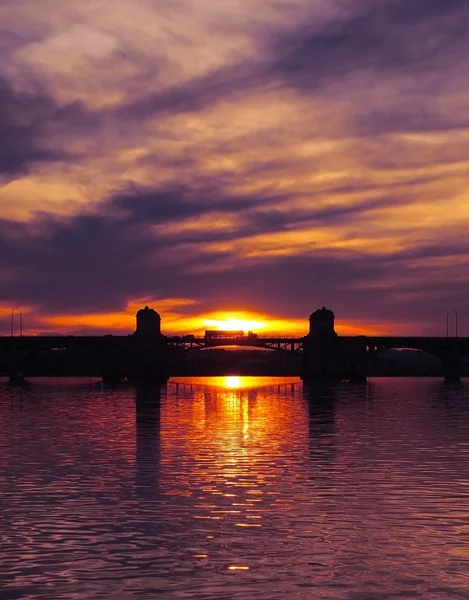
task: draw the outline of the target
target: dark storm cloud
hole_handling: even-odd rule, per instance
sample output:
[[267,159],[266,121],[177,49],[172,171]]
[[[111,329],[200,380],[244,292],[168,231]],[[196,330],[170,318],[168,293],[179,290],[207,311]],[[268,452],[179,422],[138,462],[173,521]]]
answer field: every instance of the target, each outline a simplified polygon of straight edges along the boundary
[[[62,219],[40,214],[31,223],[16,223],[6,220],[0,221],[0,271],[7,268],[14,275],[7,289],[2,290],[0,302],[9,302],[18,297],[24,305],[29,302],[41,304],[46,310],[88,310],[120,306],[130,296],[146,294],[167,295],[181,294],[186,297],[185,282],[191,281],[190,294],[202,295],[211,276],[192,274],[202,264],[207,266],[220,260],[221,256],[216,252],[201,252],[200,244],[243,237],[287,228],[294,213],[267,212],[260,217],[256,212],[250,213],[248,208],[263,205],[264,197],[229,198],[212,190],[202,192],[199,202],[195,202],[193,191],[182,189],[170,189],[121,194],[111,198],[95,213]],[[164,225],[177,223],[179,219],[211,214],[205,203],[208,199],[208,204],[234,218],[240,205],[246,210],[246,220],[235,232],[205,228],[191,232],[180,233],[177,229],[169,235],[165,234]],[[316,218],[339,218],[337,212],[321,215],[319,210]],[[157,235],[153,227],[162,225],[163,229]],[[191,205],[187,203],[187,197],[192,199]]]
[[[182,188],[169,190],[138,190],[117,195],[102,204],[97,213],[60,219],[47,215],[38,215],[34,221],[27,223],[16,223],[6,220],[0,221],[0,272],[6,268],[14,274],[7,289],[2,290],[0,302],[10,302],[17,298],[23,303],[36,303],[51,311],[89,310],[119,307],[131,296],[146,294],[168,295],[173,293],[173,285],[183,274],[200,263],[201,253],[178,248],[180,244],[186,245],[192,241],[200,242],[221,239],[225,234],[205,229],[195,240],[188,236],[155,234],[153,226],[176,223],[181,219],[202,216],[216,200],[213,189],[199,192],[198,203],[193,191]],[[218,194],[217,212],[229,212],[255,203],[256,199],[244,198],[226,198]]]
[[79,217],[66,222],[43,216],[40,222],[17,224],[14,236],[7,221],[0,225],[0,270],[7,266],[14,275],[7,289],[2,290],[3,301],[9,303],[19,298],[23,305],[30,303],[38,305],[48,312],[89,311],[118,305],[127,292],[138,284],[141,273],[141,265],[146,263],[149,254],[155,246],[146,239],[129,239],[129,233],[121,222],[96,217]]
[[416,133],[423,132],[446,133],[450,134],[463,129],[469,129],[469,108],[466,102],[455,108],[445,108],[445,95],[442,89],[433,91],[429,98],[428,92],[415,96],[397,98],[394,105],[380,106],[367,106],[365,110],[356,110],[354,120],[355,130],[364,137],[378,134],[395,133]]
[[43,117],[53,111],[54,107],[49,98],[44,96],[25,93],[16,93],[10,86],[6,80],[0,78],[0,174],[14,175],[26,171],[33,162],[53,160],[61,157],[61,153],[44,147],[44,138]]
[[326,83],[366,69],[382,76],[392,74],[419,74],[437,71],[453,60],[461,58],[461,47],[467,48],[467,23],[469,19],[469,4],[464,0],[391,0],[384,3],[368,2],[358,4],[359,12],[331,21],[320,29],[312,25],[301,26],[274,36],[270,45],[270,50],[274,56],[273,73],[281,76],[289,84],[303,90],[314,90]]
[[[408,197],[396,194],[376,197],[359,186],[354,188],[350,186],[347,191],[363,192],[364,197],[353,204],[336,204],[324,207],[315,208],[315,194],[311,191],[308,205],[285,209],[291,198],[285,194],[263,193],[242,196],[223,193],[220,189],[212,188],[191,189],[189,186],[162,190],[134,189],[115,196],[103,205],[102,212],[104,216],[124,217],[126,226],[174,224],[189,219],[196,220],[205,215],[221,214],[233,219],[233,229],[228,231],[207,228],[172,230],[170,237],[160,238],[159,244],[164,245],[178,243],[205,243],[235,239],[240,240],[247,237],[290,230],[293,227],[302,227],[312,224],[323,227],[329,225],[352,224],[364,215],[388,207],[394,207],[408,203]],[[325,193],[331,199],[337,192],[332,188]],[[337,194],[343,194],[344,190],[338,187]]]
[[[96,213],[63,219],[40,215],[31,223],[16,223],[6,220],[0,221],[0,273],[8,268],[9,284],[1,289],[0,305],[34,305],[44,314],[72,314],[123,309],[129,300],[145,296],[160,298],[190,298],[203,303],[205,311],[231,307],[305,319],[311,311],[323,304],[331,305],[342,319],[361,318],[365,309],[368,319],[380,320],[410,318],[416,309],[422,315],[431,312],[425,301],[425,294],[432,294],[432,311],[444,311],[446,305],[454,306],[469,289],[469,285],[448,286],[450,275],[447,269],[439,270],[428,266],[411,266],[417,260],[469,254],[469,248],[462,245],[427,246],[397,254],[365,255],[358,252],[343,253],[325,249],[303,256],[277,257],[257,257],[253,259],[233,260],[216,252],[202,251],[199,243],[216,240],[229,240],[232,233],[206,230],[196,233],[194,237],[154,234],[153,225],[174,222],[184,209],[187,191],[169,189],[149,192],[132,195],[128,192],[109,199]],[[292,215],[280,215],[273,212],[260,219],[253,214],[236,234],[237,238],[257,232],[277,231],[288,227]],[[316,210],[315,218],[323,224],[352,217],[351,209]],[[382,204],[373,201],[354,208],[355,215],[378,208]],[[397,281],[386,293],[376,285],[384,278]],[[200,265],[214,268],[208,272],[200,271]],[[231,202],[219,194],[220,204]],[[191,208],[184,216],[198,216]],[[195,309],[189,306],[180,310],[189,313]],[[248,198],[254,206],[258,197]]]
[[[243,101],[260,91],[274,103],[279,91],[291,89],[324,104],[351,97],[347,109],[338,107],[331,118],[333,124],[342,109],[344,123],[327,135],[356,134],[361,140],[388,133],[434,131],[441,132],[469,127],[469,112],[464,101],[451,105],[447,102],[449,91],[467,87],[465,59],[469,54],[469,41],[466,24],[469,20],[469,4],[464,0],[391,0],[384,3],[365,1],[349,2],[341,15],[321,24],[313,20],[259,31],[256,52],[248,59],[230,63],[166,89],[153,89],[136,97],[117,109],[117,117],[130,123],[156,115],[165,116],[201,112],[225,101]],[[363,162],[375,168],[396,168],[393,158],[365,157],[359,152]],[[251,146],[263,140],[258,136],[248,142]],[[305,113],[305,131],[311,126]],[[365,82],[356,79],[364,76]]]
[[203,188],[197,189],[182,186],[177,188],[170,188],[162,190],[155,190],[135,187],[131,187],[126,191],[117,195],[108,202],[104,209],[107,214],[118,214],[122,212],[131,222],[146,222],[161,223],[199,216],[212,209],[221,212],[234,212],[252,207],[263,201],[263,197],[235,196],[230,197],[222,194],[218,189]]
[[122,118],[140,119],[156,114],[172,114],[196,112],[202,111],[206,108],[214,105],[223,100],[235,98],[239,99],[251,88],[258,85],[258,74],[252,63],[248,61],[220,68],[203,75],[191,79],[167,89],[154,91],[145,96],[140,97],[120,107],[117,111],[117,115]]
[[27,91],[19,91],[5,78],[0,78],[0,176],[16,176],[28,171],[34,163],[47,162],[70,158],[67,152],[62,148],[55,147],[51,144],[50,136],[79,130],[83,126],[88,125],[91,118],[79,103],[74,103],[62,106],[58,105],[52,98],[42,91],[33,92]]
[[[409,260],[400,260],[391,254],[377,256],[355,253],[339,256],[331,252],[319,252],[309,256],[293,256],[251,265],[235,267],[229,274],[217,273],[207,282],[206,288],[208,301],[214,309],[219,305],[230,306],[230,298],[237,298],[231,305],[234,309],[238,303],[253,310],[284,317],[287,310],[290,317],[305,318],[305,324],[310,313],[324,304],[334,309],[339,322],[354,320],[358,322],[406,323],[410,326],[416,324],[433,323],[426,332],[433,334],[438,334],[434,324],[443,323],[447,310],[457,308],[460,312],[461,331],[466,331],[469,324],[465,310],[465,299],[469,294],[469,281],[454,283],[448,269],[437,269],[432,265],[413,267]],[[430,255],[440,254],[438,249],[430,246],[420,252]],[[469,246],[464,249],[469,255]],[[462,249],[457,249],[457,257]]]

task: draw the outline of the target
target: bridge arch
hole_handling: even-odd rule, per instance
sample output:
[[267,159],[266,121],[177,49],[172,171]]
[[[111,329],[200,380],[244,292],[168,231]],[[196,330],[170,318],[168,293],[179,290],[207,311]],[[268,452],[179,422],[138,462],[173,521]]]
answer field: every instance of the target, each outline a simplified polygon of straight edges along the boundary
[[251,350],[255,349],[262,350],[284,351],[293,354],[301,355],[303,350],[303,344],[304,338],[300,337],[292,337],[288,338],[282,337],[273,337],[269,336],[263,337],[257,336],[250,338],[246,337],[242,339],[220,339],[222,338],[213,339],[204,337],[186,336],[181,337],[176,336],[167,338],[167,344],[172,347],[178,349],[184,349],[189,351],[200,350],[206,350],[220,348],[236,347],[236,349],[246,349]]
[[216,350],[224,350],[236,352],[239,351],[249,351],[268,352],[272,352],[278,350],[275,348],[267,347],[263,345],[257,344],[244,345],[228,344],[223,345],[211,346],[203,346],[196,348],[192,348],[191,352],[192,351],[197,351],[204,352]]
[[[16,352],[10,354],[4,368],[11,381],[22,381],[25,377],[33,375],[36,371],[42,375],[50,371],[52,375],[73,376],[91,376],[102,377],[104,381],[109,380],[115,381],[124,379],[127,375],[126,353],[122,352],[122,348],[113,349],[109,344],[101,343],[81,337],[64,337],[62,342],[59,346],[55,340],[41,340],[32,347],[18,348]],[[37,358],[50,352],[50,360],[46,360],[41,363]],[[57,355],[52,355],[56,349]]]
[[177,372],[189,376],[193,374],[211,376],[228,374],[243,375],[274,375],[278,373],[292,375],[299,374],[301,370],[301,363],[298,355],[284,349],[266,346],[259,344],[243,344],[230,343],[226,344],[206,345],[193,346],[174,354],[174,365]]
[[[106,355],[102,349],[84,345],[76,346],[70,345],[59,346],[48,344],[44,344],[29,349],[18,356],[15,364],[15,368],[26,373],[41,365],[34,364],[37,359],[50,353],[51,354],[49,364],[56,373],[58,363],[63,362],[62,366],[73,370],[74,365],[77,371],[80,371],[80,367],[88,369],[92,366],[96,369],[96,376],[101,376],[106,363]],[[52,356],[55,351],[57,356]],[[45,365],[47,368],[47,360]]]
[[419,375],[426,375],[433,374],[437,376],[443,374],[447,368],[449,364],[448,358],[438,349],[425,347],[424,345],[416,344],[405,346],[400,345],[367,346],[367,372],[371,375],[376,374]]

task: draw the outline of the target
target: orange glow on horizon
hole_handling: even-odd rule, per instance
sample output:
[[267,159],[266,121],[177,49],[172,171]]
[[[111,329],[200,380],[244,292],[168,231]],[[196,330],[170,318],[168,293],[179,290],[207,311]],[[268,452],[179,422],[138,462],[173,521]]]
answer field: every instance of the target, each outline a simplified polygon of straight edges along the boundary
[[[203,335],[206,329],[229,330],[253,331],[260,336],[280,336],[285,335],[299,337],[306,335],[309,329],[308,315],[301,319],[282,319],[277,316],[249,311],[221,311],[206,313],[196,313],[196,302],[187,298],[158,299],[144,298],[130,301],[121,311],[47,315],[39,313],[34,307],[22,307],[24,334],[28,335],[47,334],[48,331],[55,334],[99,335],[105,333],[120,335],[129,335],[135,331],[135,313],[146,304],[159,312],[162,318],[161,327],[163,335],[177,335],[188,334]],[[422,333],[415,327],[410,330],[406,323],[373,323],[336,319],[335,330],[340,335],[418,335]],[[10,325],[11,307],[3,305],[0,309],[0,317],[3,323],[3,330],[0,335],[9,335]]]
[[13,310],[15,315],[19,315],[20,311],[21,312],[23,316],[31,312],[31,307],[25,306],[4,306],[0,305],[0,317],[11,317],[12,310]]
[[265,328],[267,324],[264,322],[256,320],[251,320],[247,318],[228,317],[225,319],[208,319],[204,321],[204,325],[220,330],[235,331],[239,330],[248,331],[257,331]]

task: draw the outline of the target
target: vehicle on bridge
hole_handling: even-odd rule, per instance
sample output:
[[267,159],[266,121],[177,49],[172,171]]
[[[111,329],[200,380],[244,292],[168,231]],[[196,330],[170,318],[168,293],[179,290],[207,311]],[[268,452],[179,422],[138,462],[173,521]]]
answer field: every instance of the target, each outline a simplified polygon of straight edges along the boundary
[[240,330],[205,330],[205,339],[236,339],[244,337],[244,331]]
[[250,330],[246,336],[243,330],[205,330],[205,338],[208,339],[256,339],[259,337],[254,333]]

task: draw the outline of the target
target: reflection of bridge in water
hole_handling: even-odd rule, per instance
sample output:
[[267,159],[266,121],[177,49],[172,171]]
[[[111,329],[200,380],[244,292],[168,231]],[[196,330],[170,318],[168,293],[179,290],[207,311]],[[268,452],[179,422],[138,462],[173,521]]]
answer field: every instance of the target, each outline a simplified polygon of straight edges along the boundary
[[255,390],[268,388],[283,393],[295,393],[302,382],[295,378],[266,377],[244,376],[229,376],[212,376],[208,378],[203,377],[199,378],[176,378],[168,381],[167,388],[175,393],[192,393],[196,390],[205,389],[211,389],[227,391],[237,391],[241,392],[246,389]]
[[[242,332],[236,332],[229,335],[217,335],[212,332],[204,336],[187,335],[177,336],[165,336],[161,331],[161,318],[157,312],[147,307],[137,312],[136,333],[126,336],[40,336],[0,337],[0,371],[8,375],[11,381],[22,382],[35,356],[45,351],[61,349],[69,353],[87,353],[93,357],[93,368],[101,373],[104,380],[115,381],[126,379],[134,381],[166,379],[181,372],[181,365],[188,364],[188,358],[196,351],[228,346],[259,348],[300,357],[302,379],[351,380],[366,380],[370,359],[381,351],[398,348],[411,348],[427,352],[439,359],[445,379],[460,379],[469,363],[469,337],[367,336],[338,336],[334,328],[334,313],[324,307],[311,314],[309,321],[309,332],[303,336],[260,336],[251,332],[246,335]],[[198,375],[193,370],[189,375]]]

